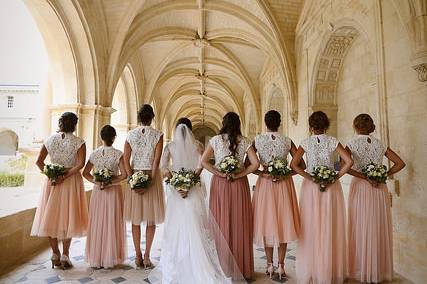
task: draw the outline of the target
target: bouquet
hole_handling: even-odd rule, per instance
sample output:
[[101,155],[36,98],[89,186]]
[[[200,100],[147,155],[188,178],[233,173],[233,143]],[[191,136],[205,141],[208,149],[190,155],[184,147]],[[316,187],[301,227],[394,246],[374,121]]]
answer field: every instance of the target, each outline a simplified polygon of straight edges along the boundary
[[285,177],[291,174],[292,170],[287,166],[287,161],[283,159],[278,158],[273,158],[268,164],[267,166],[267,170],[268,174],[274,178],[274,182],[276,179],[281,177]]
[[95,181],[100,182],[102,183],[101,188],[102,189],[104,188],[104,184],[106,184],[107,185],[112,183],[113,176],[113,172],[110,170],[106,168],[102,168],[104,169],[96,169],[93,174],[94,176]]
[[171,185],[172,186],[179,192],[187,192],[193,187],[200,184],[200,178],[194,171],[182,169],[177,172],[173,172],[172,178],[168,179],[166,183]]
[[325,166],[316,166],[312,175],[315,182],[316,183],[318,183],[320,187],[320,191],[323,192],[325,191],[327,186],[332,183],[336,180],[338,175],[334,169],[331,169]]
[[377,183],[386,183],[387,177],[387,167],[384,165],[376,164],[372,162],[363,167],[362,169],[362,173],[370,180]]
[[57,184],[56,183],[57,178],[64,175],[65,173],[65,167],[61,165],[53,163],[51,164],[47,164],[44,166],[43,173],[44,174],[49,178],[52,184],[53,185]]
[[[236,157],[232,155],[231,155],[224,157],[223,160],[222,160],[219,165],[219,169],[222,173],[229,174],[237,172],[240,168],[240,164]],[[227,179],[229,179],[230,180],[232,178],[227,177]]]
[[137,171],[130,177],[128,182],[132,190],[142,189],[144,188],[148,188],[151,182],[151,177],[147,174],[146,174],[142,171]]

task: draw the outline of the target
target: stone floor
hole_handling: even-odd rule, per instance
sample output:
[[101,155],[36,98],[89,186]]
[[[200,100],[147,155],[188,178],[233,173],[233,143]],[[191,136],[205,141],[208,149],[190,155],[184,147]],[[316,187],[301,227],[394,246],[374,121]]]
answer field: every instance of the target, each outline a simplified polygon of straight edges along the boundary
[[[128,259],[124,265],[112,270],[96,270],[92,269],[85,263],[84,256],[85,238],[74,239],[72,245],[70,254],[72,262],[74,263],[74,268],[69,270],[51,269],[50,256],[50,251],[47,250],[29,260],[23,265],[6,275],[0,278],[0,283],[10,284],[11,283],[29,283],[33,284],[44,283],[74,283],[78,284],[93,283],[149,283],[147,277],[150,271],[141,269],[135,269],[134,262],[135,254],[132,246],[131,232],[128,230]],[[265,268],[265,257],[263,248],[254,247],[254,250],[256,275],[253,283],[295,283],[295,244],[290,244],[287,254],[286,261],[286,269],[289,277],[280,281],[277,277],[271,280],[264,274]],[[161,225],[156,235],[152,253],[153,263],[159,262],[160,248],[160,242],[162,231]],[[410,283],[410,282],[397,278],[392,283]],[[145,243],[143,240],[142,246],[143,248]]]

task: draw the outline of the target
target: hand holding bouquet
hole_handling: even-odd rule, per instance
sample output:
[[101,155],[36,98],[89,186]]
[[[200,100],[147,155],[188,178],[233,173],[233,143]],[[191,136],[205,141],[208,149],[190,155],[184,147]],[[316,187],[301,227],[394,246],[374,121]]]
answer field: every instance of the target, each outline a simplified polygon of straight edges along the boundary
[[62,176],[65,175],[65,167],[61,165],[53,163],[51,164],[47,164],[44,166],[43,173],[44,174],[48,177],[52,185],[55,186],[56,184],[57,179]]
[[200,177],[193,171],[182,168],[181,170],[177,172],[173,172],[173,174],[171,178],[166,181],[166,183],[171,185],[172,186],[180,193],[183,198],[186,198],[190,189],[197,185],[200,185]]
[[149,187],[151,183],[151,177],[147,174],[146,174],[142,171],[137,171],[129,178],[128,182],[132,190],[136,190],[145,189]]
[[377,184],[384,183],[385,185],[387,178],[387,167],[384,165],[376,164],[372,162],[362,168],[362,172],[373,184],[375,187]]
[[227,179],[230,180],[232,180],[231,174],[236,173],[240,168],[240,164],[236,157],[232,155],[231,155],[224,157],[224,159],[220,162],[219,166],[219,170],[227,175]]
[[320,188],[321,193],[322,192],[326,191],[327,186],[330,184],[334,183],[336,180],[338,175],[334,169],[331,169],[325,166],[315,166],[314,170],[312,175],[315,183],[319,184]]
[[283,159],[277,158],[273,158],[267,165],[267,173],[272,177],[274,182],[275,182],[281,178],[286,177],[290,175],[292,171],[287,165],[287,161]]
[[111,170],[105,168],[101,169],[95,169],[93,175],[96,182],[100,182],[101,184],[100,188],[101,190],[104,189],[104,185],[108,185],[112,183],[113,176],[113,172]]

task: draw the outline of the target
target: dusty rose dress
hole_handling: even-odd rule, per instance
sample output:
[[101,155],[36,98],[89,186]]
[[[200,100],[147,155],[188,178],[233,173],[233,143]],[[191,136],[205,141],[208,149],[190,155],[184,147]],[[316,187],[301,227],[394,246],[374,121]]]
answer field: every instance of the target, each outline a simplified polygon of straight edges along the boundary
[[[89,211],[89,222],[86,245],[86,260],[91,267],[98,267],[111,268],[124,262],[126,258],[126,244],[125,223],[123,217],[123,194],[121,184],[108,186],[102,190],[95,184],[91,197]],[[112,147],[105,147],[104,146],[95,150],[91,155],[89,160],[94,166],[94,170],[99,169],[108,169],[116,175],[119,173],[119,163],[122,156],[122,152]]]
[[[225,178],[219,177],[214,175],[211,182],[210,195],[210,210],[218,225],[234,257],[240,272],[245,278],[252,278],[254,270],[253,247],[253,223],[250,192],[249,185],[247,177],[242,178],[231,182]],[[228,138],[224,135],[218,135],[209,140],[214,152],[216,167],[221,162],[224,157],[230,155]],[[243,166],[245,155],[251,144],[246,138],[241,137],[236,153],[236,157]],[[218,253],[221,262],[223,261],[220,248],[218,248]],[[224,271],[226,275],[230,275],[234,272]]]
[[[300,227],[300,220],[297,199],[293,182],[292,177],[286,179],[278,182],[274,182],[269,178],[259,177],[256,186],[253,198],[254,232],[254,243],[260,246],[276,247],[280,244],[289,242],[297,239]],[[290,138],[282,136],[278,133],[271,132],[258,135],[255,139],[255,145],[262,165],[266,165],[274,158],[278,158],[286,160],[290,150],[292,142]]]
[[[301,228],[296,255],[296,274],[298,283],[313,283],[318,284],[343,283],[346,277],[346,248],[345,225],[345,208],[343,195],[341,185],[339,181],[328,187],[325,192],[321,192],[318,185],[310,180],[304,179],[301,189],[300,198],[300,208]],[[334,167],[333,159],[334,153],[339,143],[336,138],[326,135],[314,135],[302,141],[301,146],[304,150],[306,154],[307,171],[312,172],[315,166],[322,165],[330,168]]]
[[[61,240],[85,235],[88,222],[88,212],[86,196],[84,190],[82,175],[78,172],[65,180],[61,184],[54,186],[50,185],[47,178],[45,180],[41,199],[35,215],[31,232],[32,236],[48,237],[57,238]],[[85,142],[80,138],[70,133],[57,133],[48,138],[44,144],[50,157],[51,162],[62,165],[66,168],[72,168],[76,162],[77,153],[80,148]]]
[[[391,206],[387,186],[383,184],[375,188],[366,180],[355,177],[352,179],[348,207],[348,227],[349,277],[361,282],[374,282],[391,281],[393,276],[393,252],[392,225]],[[371,162],[382,164],[383,158],[386,150],[381,141],[369,135],[358,135],[347,144],[352,153],[352,156],[355,162],[353,168],[360,172],[365,165]]]
[[[163,223],[165,214],[164,195],[160,172],[159,171],[148,190],[142,195],[134,192],[128,185],[125,191],[125,210],[124,212],[125,220],[130,222],[135,225],[139,225],[143,222],[151,224],[158,224]],[[142,126],[133,130],[128,133],[127,141],[130,145],[132,150],[131,156],[132,160],[131,164],[135,172],[136,171],[151,171],[154,158],[155,149],[157,144],[162,136],[162,133],[149,126]]]

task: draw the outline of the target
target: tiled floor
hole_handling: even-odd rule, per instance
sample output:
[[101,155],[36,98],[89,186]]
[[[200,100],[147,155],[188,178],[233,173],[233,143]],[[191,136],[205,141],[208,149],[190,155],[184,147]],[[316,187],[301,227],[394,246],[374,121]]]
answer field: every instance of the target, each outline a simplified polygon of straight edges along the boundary
[[[50,251],[47,250],[33,258],[25,264],[6,275],[0,278],[0,283],[29,283],[33,284],[42,283],[74,283],[78,284],[95,283],[149,283],[147,279],[149,271],[145,270],[136,270],[134,267],[134,253],[130,231],[128,231],[128,261],[122,266],[113,270],[93,270],[85,263],[84,256],[85,238],[75,239],[72,244],[70,255],[71,259],[74,264],[74,268],[69,270],[51,269],[50,256]],[[256,273],[254,283],[278,283],[276,282],[296,283],[295,278],[295,244],[291,244],[287,252],[286,267],[288,278],[281,281],[276,278],[271,280],[264,274],[266,262],[263,249],[255,247],[255,269]],[[152,257],[154,262],[158,262],[160,253],[161,226],[159,227],[153,247]],[[393,283],[411,283],[397,278]],[[145,242],[141,242],[143,248]]]

